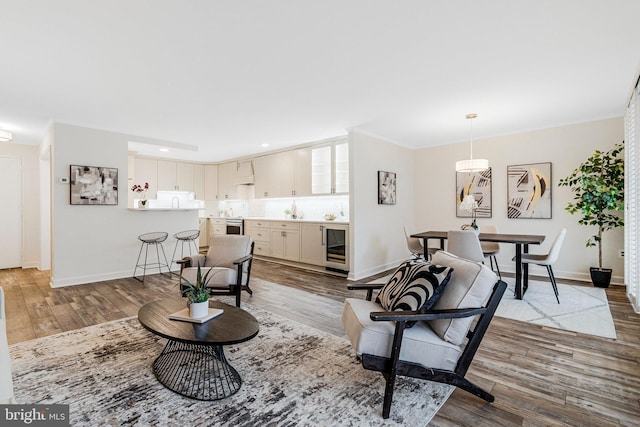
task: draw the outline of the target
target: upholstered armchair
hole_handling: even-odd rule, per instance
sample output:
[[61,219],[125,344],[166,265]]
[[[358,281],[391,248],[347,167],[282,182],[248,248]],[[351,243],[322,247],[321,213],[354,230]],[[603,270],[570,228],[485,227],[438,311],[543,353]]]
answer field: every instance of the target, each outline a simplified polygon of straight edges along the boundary
[[209,236],[209,247],[206,255],[199,254],[186,257],[179,261],[181,282],[183,278],[195,284],[198,264],[200,265],[203,275],[209,270],[213,270],[208,276],[207,285],[210,295],[235,295],[237,308],[241,306],[241,291],[244,290],[252,294],[249,284],[253,255],[254,243],[249,236],[241,235],[214,235]]
[[[348,289],[367,289],[367,300],[347,298],[343,307],[342,321],[346,332],[364,369],[382,372],[386,381],[383,408],[383,418],[389,418],[396,376],[400,375],[454,385],[489,402],[494,400],[494,396],[464,378],[507,286],[505,282],[499,281],[495,273],[483,264],[463,259],[444,251],[438,251],[433,257],[431,266],[415,267],[416,259],[399,267],[387,284],[370,284],[350,285]],[[371,299],[374,288],[382,288],[375,301]],[[452,269],[449,274],[442,268]]]

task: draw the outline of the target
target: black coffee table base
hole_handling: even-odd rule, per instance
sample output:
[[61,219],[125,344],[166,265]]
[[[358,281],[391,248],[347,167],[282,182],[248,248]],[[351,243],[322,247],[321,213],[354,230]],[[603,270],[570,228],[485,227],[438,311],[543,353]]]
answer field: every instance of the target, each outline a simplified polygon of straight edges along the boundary
[[211,401],[223,399],[234,394],[240,389],[242,383],[239,373],[226,361],[222,345],[208,345],[185,343],[169,340],[164,349],[153,364],[153,371],[159,382],[169,389],[183,396],[198,400]]

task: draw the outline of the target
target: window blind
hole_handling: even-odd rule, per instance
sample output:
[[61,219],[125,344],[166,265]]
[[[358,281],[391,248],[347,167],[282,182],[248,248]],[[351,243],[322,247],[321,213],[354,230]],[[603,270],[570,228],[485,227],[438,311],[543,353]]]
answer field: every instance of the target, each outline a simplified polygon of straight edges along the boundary
[[638,247],[640,242],[640,220],[639,216],[640,196],[640,142],[638,138],[638,127],[640,123],[640,111],[638,91],[639,87],[635,86],[625,116],[625,214],[625,226],[624,235],[625,257],[624,267],[627,295],[636,312],[640,312],[640,256]]

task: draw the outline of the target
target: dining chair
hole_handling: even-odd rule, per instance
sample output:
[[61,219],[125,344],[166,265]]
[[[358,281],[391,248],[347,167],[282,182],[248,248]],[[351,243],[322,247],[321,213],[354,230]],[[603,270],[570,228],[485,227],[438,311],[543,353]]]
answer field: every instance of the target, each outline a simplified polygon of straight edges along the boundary
[[558,258],[561,247],[566,235],[567,230],[563,227],[555,238],[548,253],[546,254],[529,254],[531,253],[521,254],[522,264],[527,263],[545,266],[547,270],[558,304],[559,304],[559,296],[554,274],[552,268],[552,264],[554,264]]
[[[495,242],[480,242],[484,257],[488,257],[490,262],[490,266],[493,271],[496,271],[501,280],[501,273],[497,261],[496,254],[500,251],[500,247],[499,243]],[[497,233],[497,228],[493,225],[486,225],[481,228],[481,232],[491,233],[493,234]]]
[[477,262],[484,263],[485,258],[476,232],[472,230],[449,230],[447,237],[447,251],[461,258],[462,258]]
[[[408,248],[414,258],[424,258],[424,253],[425,255],[423,240],[418,238],[410,237],[414,232],[415,230],[405,225],[403,228]],[[439,248],[428,247],[427,252],[427,260],[431,258],[433,254],[439,250]]]

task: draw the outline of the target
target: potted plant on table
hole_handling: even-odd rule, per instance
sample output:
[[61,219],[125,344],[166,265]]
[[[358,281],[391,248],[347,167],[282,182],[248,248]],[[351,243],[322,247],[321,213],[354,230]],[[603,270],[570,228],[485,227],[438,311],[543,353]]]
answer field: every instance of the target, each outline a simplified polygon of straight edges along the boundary
[[596,235],[591,236],[586,242],[587,247],[598,246],[598,268],[591,266],[590,271],[593,284],[598,287],[608,287],[611,279],[612,269],[602,267],[602,238],[603,232],[624,225],[624,219],[618,212],[624,211],[624,159],[619,156],[624,150],[624,143],[616,144],[611,150],[604,152],[598,150],[568,176],[559,181],[559,186],[568,186],[574,193],[574,202],[569,202],[565,209],[571,214],[578,213],[583,214],[578,224],[596,226],[598,230]]
[[209,293],[206,287],[208,277],[212,270],[210,268],[203,276],[199,262],[198,264],[195,284],[182,276],[181,277],[184,283],[181,283],[182,294],[187,297],[187,305],[190,311],[190,317],[197,319],[207,316],[209,312],[208,309]]

